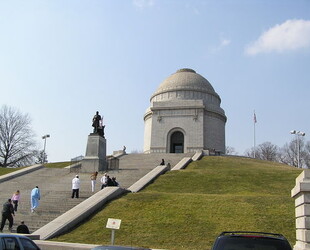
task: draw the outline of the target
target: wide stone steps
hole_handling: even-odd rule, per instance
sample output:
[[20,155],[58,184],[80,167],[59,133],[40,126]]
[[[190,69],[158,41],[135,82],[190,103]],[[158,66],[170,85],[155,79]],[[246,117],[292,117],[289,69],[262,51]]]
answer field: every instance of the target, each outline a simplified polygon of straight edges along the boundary
[[119,170],[109,171],[108,173],[111,177],[115,176],[121,187],[126,188],[130,187],[130,186],[141,178],[153,169],[160,164],[162,159],[165,159],[165,164],[170,163],[172,167],[176,165],[180,160],[187,156],[194,156],[194,152],[189,154],[132,154],[124,155],[119,158]]
[[[75,174],[69,173],[68,169],[59,169],[43,168],[28,174],[7,181],[0,184],[1,191],[0,196],[0,200],[3,204],[7,199],[11,197],[14,192],[19,189],[21,193],[21,200],[14,218],[13,232],[15,231],[17,226],[23,219],[31,232],[35,231],[75,206],[92,195],[90,188],[89,174],[80,175],[81,183],[80,199],[71,199],[71,181]],[[31,191],[35,186],[39,186],[41,194],[40,204],[37,210],[33,213],[31,213],[30,206],[30,195]],[[8,222],[7,222],[3,232],[8,232]]]
[[[70,169],[63,169],[43,168],[22,176],[0,183],[0,202],[4,203],[9,199],[16,190],[20,190],[21,194],[21,201],[18,207],[18,210],[14,219],[13,232],[23,219],[31,232],[35,231],[88,198],[92,195],[91,188],[90,173],[78,173],[81,181],[80,194],[79,199],[71,198],[71,182],[76,173],[70,173]],[[120,165],[119,170],[107,171],[111,178],[115,176],[121,187],[127,188],[153,169],[160,164],[162,158],[166,163],[170,163],[172,168],[176,164],[183,158],[187,156],[191,156],[194,154],[133,154],[122,156],[119,161]],[[31,213],[30,206],[30,195],[31,191],[35,186],[39,186],[41,193],[40,205],[33,214]],[[99,191],[101,186],[100,179],[104,173],[99,173],[95,192]],[[8,233],[8,220],[3,231]]]
[[170,163],[171,167],[172,167],[178,163],[181,159],[187,156],[193,156],[194,154],[195,153],[179,154],[159,154],[153,153],[155,154],[135,154],[125,155],[121,157],[120,158],[119,165],[119,169],[137,169],[141,170],[146,169],[152,169],[159,165],[160,164],[162,159],[164,159],[166,164]]

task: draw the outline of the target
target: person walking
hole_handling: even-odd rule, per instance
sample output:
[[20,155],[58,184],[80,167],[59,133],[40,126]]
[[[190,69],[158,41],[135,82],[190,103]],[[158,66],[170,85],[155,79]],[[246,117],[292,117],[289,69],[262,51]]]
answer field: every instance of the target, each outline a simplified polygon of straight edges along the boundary
[[95,186],[98,173],[97,170],[96,172],[92,174],[90,178],[91,180],[91,186],[92,192],[95,192]]
[[0,230],[1,234],[3,231],[3,229],[6,221],[8,218],[9,224],[9,231],[12,232],[13,220],[13,216],[15,216],[14,211],[13,204],[12,206],[12,201],[11,199],[7,199],[9,200],[3,204],[2,217],[1,225]]
[[78,175],[76,175],[75,178],[72,179],[72,194],[71,198],[74,198],[74,196],[77,198],[79,198],[79,192],[80,184],[80,180]]
[[32,213],[36,211],[35,210],[39,205],[39,201],[41,197],[39,188],[37,185],[33,190],[32,188],[31,195],[31,211]]
[[21,221],[21,224],[17,227],[17,231],[15,232],[22,234],[30,234],[28,227],[24,224],[24,221]]
[[13,194],[13,195],[11,199],[13,203],[14,207],[14,211],[17,212],[18,202],[19,204],[20,198],[20,191],[18,190],[14,193]]

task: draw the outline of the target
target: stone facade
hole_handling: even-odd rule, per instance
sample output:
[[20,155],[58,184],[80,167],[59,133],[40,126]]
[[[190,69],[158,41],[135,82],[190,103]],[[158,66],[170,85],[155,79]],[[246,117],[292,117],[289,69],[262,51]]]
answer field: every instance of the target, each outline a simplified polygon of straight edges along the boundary
[[295,205],[296,227],[296,243],[293,250],[303,250],[310,249],[310,170],[304,170],[296,179],[296,183],[295,187],[291,190],[291,195],[295,200]]
[[150,106],[146,111],[144,118],[145,127],[144,134],[144,153],[180,153],[195,152],[201,150],[214,150],[225,154],[225,128],[226,118],[224,110],[220,106],[221,100],[218,94],[214,90],[210,83],[203,77],[191,69],[181,69],[162,82],[157,90],[151,97]]

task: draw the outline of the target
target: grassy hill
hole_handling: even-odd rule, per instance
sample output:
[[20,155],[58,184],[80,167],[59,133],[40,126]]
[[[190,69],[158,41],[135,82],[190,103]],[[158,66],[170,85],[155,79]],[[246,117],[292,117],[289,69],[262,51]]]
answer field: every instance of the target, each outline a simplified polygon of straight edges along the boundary
[[106,205],[102,210],[71,232],[54,239],[58,241],[87,243],[94,244],[110,244],[111,231],[105,228],[108,217],[122,220],[121,228],[116,233],[115,244],[167,249],[210,249],[216,237],[220,232],[230,230],[244,230],[274,232],[284,234],[293,246],[295,242],[295,227],[294,200],[290,196],[290,191],[295,185],[295,178],[300,174],[301,170],[281,164],[251,159],[236,157],[205,157],[200,161],[191,163],[185,170],[169,172],[163,175],[141,192],[135,194],[130,193]]

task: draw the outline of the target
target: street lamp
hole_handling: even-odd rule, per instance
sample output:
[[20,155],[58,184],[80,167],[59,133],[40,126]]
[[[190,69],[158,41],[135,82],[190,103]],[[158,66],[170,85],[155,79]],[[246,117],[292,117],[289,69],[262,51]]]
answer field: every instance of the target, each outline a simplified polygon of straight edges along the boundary
[[300,136],[305,136],[305,133],[300,131],[293,130],[289,132],[292,134],[295,134],[296,138],[296,142],[297,158],[297,166],[299,169],[300,165]]
[[43,165],[45,162],[45,155],[46,143],[46,139],[50,137],[50,136],[51,135],[47,134],[43,136],[42,135],[42,139],[44,139],[44,143],[43,158]]

